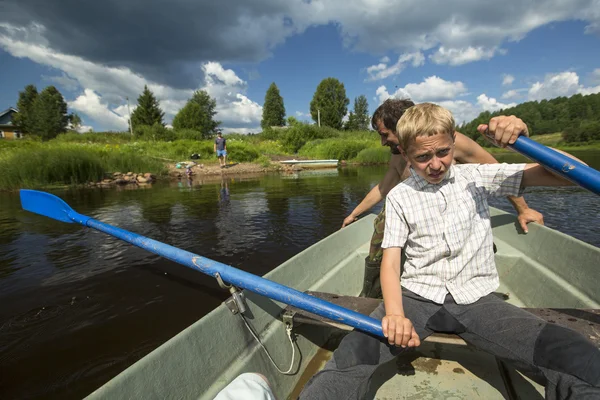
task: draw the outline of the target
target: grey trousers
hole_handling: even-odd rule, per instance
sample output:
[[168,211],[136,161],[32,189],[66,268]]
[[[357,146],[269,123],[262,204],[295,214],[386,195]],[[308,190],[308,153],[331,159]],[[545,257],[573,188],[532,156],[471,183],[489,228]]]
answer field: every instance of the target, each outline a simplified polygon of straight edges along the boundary
[[[463,338],[466,342],[492,354],[525,373],[541,378],[546,388],[546,399],[600,399],[600,350],[582,335],[575,331],[543,320],[526,311],[505,302],[492,293],[469,305],[457,305],[451,295],[447,295],[443,305],[436,304],[403,288],[403,304],[406,316],[410,319],[421,340],[435,332],[454,333]],[[387,341],[355,330],[344,338],[325,367],[308,381],[300,395],[300,399],[363,399],[367,391],[371,377],[380,364],[386,363],[406,349],[389,345]],[[383,302],[370,316],[379,320],[385,316]]]

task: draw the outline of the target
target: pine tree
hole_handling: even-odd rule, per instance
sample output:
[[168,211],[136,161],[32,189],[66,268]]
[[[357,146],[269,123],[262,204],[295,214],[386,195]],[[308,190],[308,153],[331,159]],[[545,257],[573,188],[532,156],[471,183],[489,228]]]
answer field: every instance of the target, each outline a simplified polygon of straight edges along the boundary
[[279,90],[274,81],[269,87],[266,93],[263,108],[263,113],[261,123],[262,130],[267,129],[272,126],[285,126],[285,108],[283,99],[280,94]]
[[163,117],[164,119],[164,113],[161,109],[158,101],[152,93],[145,84],[144,90],[138,98],[138,106],[131,115],[131,121],[134,128],[144,125],[153,126],[156,122],[164,126]]
[[38,95],[33,103],[29,118],[31,125],[31,133],[41,136],[43,140],[48,140],[54,138],[60,133],[65,132],[70,118],[67,114],[67,105],[61,93],[53,86],[48,86]]
[[17,109],[20,111],[14,117],[14,122],[20,129],[22,131],[26,133],[32,133],[32,115],[33,105],[35,101],[38,96],[37,88],[33,85],[27,85],[23,91],[19,93],[19,98],[17,102]]
[[365,95],[361,95],[355,99],[354,106],[354,114],[356,129],[359,130],[368,130],[370,123],[370,119],[368,107],[368,103],[367,99]]
[[320,122],[322,126],[328,126],[337,129],[342,129],[342,120],[347,113],[347,107],[350,101],[346,96],[345,87],[340,81],[334,78],[326,78],[320,82],[310,104],[310,110],[313,120],[317,123],[319,111],[320,113]]
[[221,122],[213,119],[216,114],[216,100],[210,97],[206,91],[196,91],[193,96],[181,110],[177,114],[173,120],[173,126],[176,130],[181,129],[191,129],[199,131],[204,138],[209,138]]

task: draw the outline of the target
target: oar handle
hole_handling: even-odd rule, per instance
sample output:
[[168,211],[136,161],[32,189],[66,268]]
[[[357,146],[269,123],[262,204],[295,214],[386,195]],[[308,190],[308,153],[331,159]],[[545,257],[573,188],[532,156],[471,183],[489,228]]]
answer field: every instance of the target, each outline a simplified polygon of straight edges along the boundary
[[358,329],[362,331],[382,338],[384,337],[380,321],[321,299],[311,296],[283,285],[233,267],[140,235],[107,224],[80,214],[70,210],[69,216],[74,221],[103,232],[178,263],[213,277],[218,273],[224,281],[239,287],[332,320]]
[[600,172],[582,163],[556,151],[541,144],[525,136],[519,136],[513,145],[508,146],[521,154],[551,170],[568,180],[600,196]]

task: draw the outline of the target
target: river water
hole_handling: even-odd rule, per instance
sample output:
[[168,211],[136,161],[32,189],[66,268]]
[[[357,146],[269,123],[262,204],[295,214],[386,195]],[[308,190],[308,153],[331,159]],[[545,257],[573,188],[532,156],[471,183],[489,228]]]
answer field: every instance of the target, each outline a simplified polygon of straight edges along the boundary
[[[219,305],[228,295],[213,279],[98,232],[75,225],[61,223],[21,211],[17,193],[0,193],[0,397],[4,399],[57,398],[82,398],[140,358]],[[52,191],[80,213],[262,276],[284,261],[340,228],[342,221],[384,174],[385,167],[361,167],[298,173],[290,176],[270,175],[162,183],[149,188],[73,189]],[[579,188],[539,188],[525,192],[528,204],[544,214],[546,225],[600,247],[600,198]],[[592,152],[576,155],[600,170],[600,154]],[[508,200],[493,200],[493,206],[512,212]]]

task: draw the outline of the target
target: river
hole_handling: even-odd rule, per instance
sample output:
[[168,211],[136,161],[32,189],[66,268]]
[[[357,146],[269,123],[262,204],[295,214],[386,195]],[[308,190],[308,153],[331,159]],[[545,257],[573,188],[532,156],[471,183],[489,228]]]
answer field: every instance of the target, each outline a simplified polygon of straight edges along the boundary
[[[213,279],[98,232],[75,225],[61,223],[21,211],[17,193],[0,193],[0,395],[3,399],[60,398],[82,398],[140,358],[219,305],[228,295]],[[385,168],[380,166],[304,172],[288,176],[272,175],[161,183],[148,188],[70,189],[52,191],[79,212],[120,227],[260,275],[340,228],[343,219],[383,175]],[[600,198],[578,188],[538,188],[527,190],[525,197],[531,206],[544,214],[546,225],[600,247]],[[595,152],[576,154],[595,168],[600,169],[600,154]],[[493,200],[494,206],[511,211],[508,200]]]

